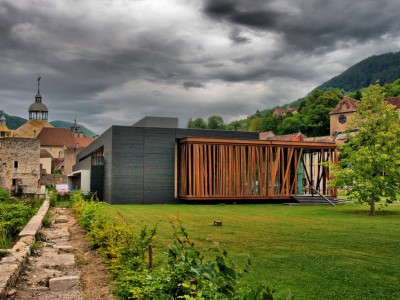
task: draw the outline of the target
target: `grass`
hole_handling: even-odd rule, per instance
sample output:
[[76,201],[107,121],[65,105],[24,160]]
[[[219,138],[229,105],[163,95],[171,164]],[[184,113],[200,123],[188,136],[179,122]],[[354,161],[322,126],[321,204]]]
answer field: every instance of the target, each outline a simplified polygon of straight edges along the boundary
[[[196,245],[204,247],[208,245],[207,239],[211,238],[219,243],[236,263],[244,263],[249,256],[253,263],[249,273],[243,278],[244,282],[252,286],[266,284],[276,287],[278,299],[282,299],[291,292],[299,299],[400,299],[400,260],[399,256],[400,242],[400,205],[392,205],[379,210],[376,217],[369,216],[369,207],[365,205],[351,204],[336,207],[324,206],[303,206],[291,207],[280,205],[261,205],[218,205],[214,206],[176,205],[120,205],[106,206],[110,212],[117,214],[128,222],[149,225],[157,225],[157,234],[154,244],[156,261],[164,256],[165,248],[172,240],[172,231],[170,221],[180,217]],[[213,226],[213,220],[222,220],[223,226],[219,227]]]

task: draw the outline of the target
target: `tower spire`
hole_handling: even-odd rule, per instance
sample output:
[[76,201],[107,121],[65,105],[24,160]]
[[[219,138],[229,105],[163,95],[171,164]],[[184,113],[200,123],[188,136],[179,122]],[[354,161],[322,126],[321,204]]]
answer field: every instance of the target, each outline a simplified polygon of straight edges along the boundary
[[38,80],[37,78],[38,84],[38,94],[40,94],[40,84],[41,76],[38,76]]

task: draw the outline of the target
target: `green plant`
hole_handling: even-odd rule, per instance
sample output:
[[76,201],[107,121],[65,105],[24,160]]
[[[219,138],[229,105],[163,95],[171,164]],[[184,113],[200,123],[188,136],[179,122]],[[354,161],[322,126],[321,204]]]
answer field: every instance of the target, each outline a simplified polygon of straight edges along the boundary
[[52,216],[51,212],[47,212],[44,216],[42,220],[42,226],[46,228],[50,228],[52,224]]
[[166,263],[161,265],[154,269],[126,269],[119,273],[117,294],[119,298],[124,299],[254,299],[252,298],[245,298],[247,294],[246,290],[242,289],[240,285],[239,280],[247,269],[241,270],[229,259],[226,251],[222,249],[214,243],[206,250],[195,247],[194,243],[189,237],[187,230],[183,226],[180,219],[177,225],[172,223],[175,238],[173,243],[168,248],[168,257]]
[[6,228],[5,229],[5,224],[2,224],[0,221],[0,249],[4,249],[9,247],[11,245],[12,241],[11,237],[10,237]]
[[5,202],[9,200],[10,196],[10,194],[2,188],[0,186],[0,202]]
[[58,196],[55,190],[56,189],[49,189],[48,194],[49,192],[49,202],[50,206],[54,206],[53,207],[57,205],[58,203]]
[[11,237],[15,237],[23,228],[34,214],[36,210],[23,203],[17,203],[0,203],[0,221]]

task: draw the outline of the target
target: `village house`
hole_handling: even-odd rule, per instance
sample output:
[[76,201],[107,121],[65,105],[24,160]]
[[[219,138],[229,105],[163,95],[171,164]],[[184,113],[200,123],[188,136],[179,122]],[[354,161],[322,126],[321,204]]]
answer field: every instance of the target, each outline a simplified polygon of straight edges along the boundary
[[[357,104],[358,100],[345,96],[330,113],[330,136],[334,136],[336,140],[345,139],[345,135],[343,134],[347,129],[352,120],[357,109]],[[386,102],[394,106],[396,110],[400,111],[400,97],[391,97],[389,98],[385,98]]]

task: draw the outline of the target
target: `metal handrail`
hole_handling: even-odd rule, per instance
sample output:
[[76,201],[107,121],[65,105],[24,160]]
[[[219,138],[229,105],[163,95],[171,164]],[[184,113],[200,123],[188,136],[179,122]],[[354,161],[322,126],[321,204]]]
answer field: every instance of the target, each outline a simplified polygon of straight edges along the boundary
[[326,201],[334,207],[335,207],[335,204],[328,198],[322,194],[312,186],[310,185],[305,188],[307,188],[312,190],[319,195]]

